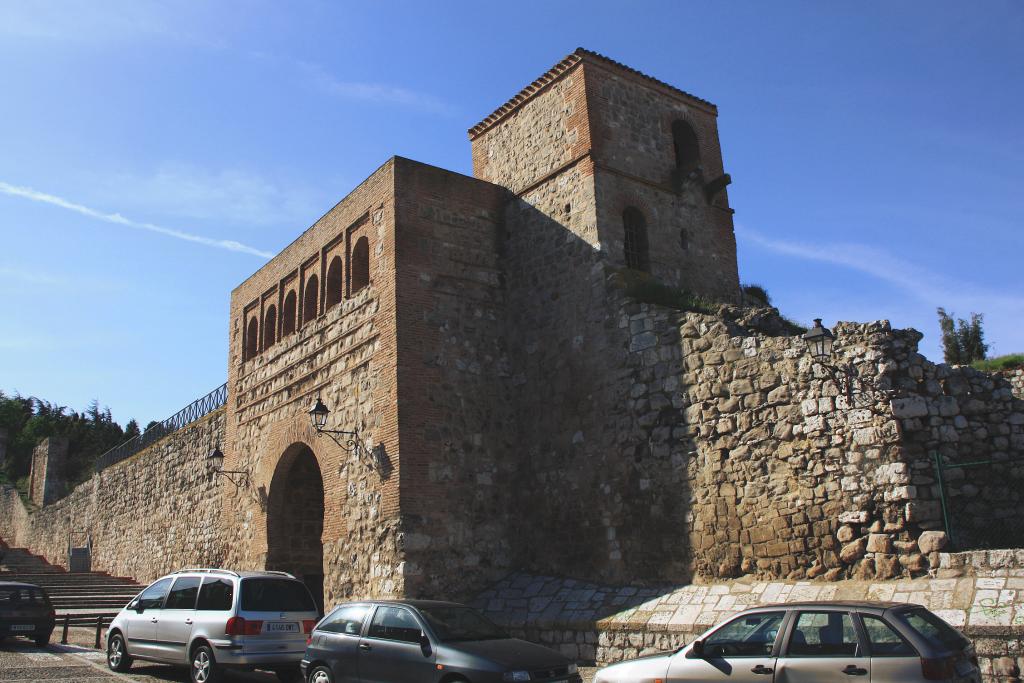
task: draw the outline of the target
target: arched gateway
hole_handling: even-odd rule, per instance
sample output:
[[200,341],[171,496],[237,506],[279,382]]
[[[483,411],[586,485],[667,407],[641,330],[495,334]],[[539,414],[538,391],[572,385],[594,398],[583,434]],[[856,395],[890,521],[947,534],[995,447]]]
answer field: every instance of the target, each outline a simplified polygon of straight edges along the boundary
[[301,579],[309,588],[319,608],[323,611],[323,581],[324,577],[322,536],[324,521],[324,486],[320,468],[314,453],[306,444],[298,443],[289,447],[279,460],[270,486],[267,519],[267,534],[268,548],[266,569],[290,572]]

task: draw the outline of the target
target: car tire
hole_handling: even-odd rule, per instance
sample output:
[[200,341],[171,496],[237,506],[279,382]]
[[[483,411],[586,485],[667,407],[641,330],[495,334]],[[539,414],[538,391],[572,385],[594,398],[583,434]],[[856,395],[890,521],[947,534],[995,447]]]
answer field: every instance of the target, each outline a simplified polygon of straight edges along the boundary
[[321,665],[314,668],[309,674],[308,683],[334,683],[334,679],[331,670],[328,666]]
[[195,648],[190,659],[190,681],[193,683],[219,683],[222,679],[222,669],[217,665],[211,646],[203,644]]
[[274,672],[278,679],[283,683],[300,683],[303,681],[301,669],[297,664],[293,666],[279,667],[273,669]]
[[115,633],[108,637],[107,650],[107,664],[109,669],[116,672],[125,672],[131,667],[132,659],[128,654],[123,636],[119,633]]
[[37,647],[41,648],[45,648],[49,643],[51,636],[50,632],[46,634],[36,637],[34,641]]

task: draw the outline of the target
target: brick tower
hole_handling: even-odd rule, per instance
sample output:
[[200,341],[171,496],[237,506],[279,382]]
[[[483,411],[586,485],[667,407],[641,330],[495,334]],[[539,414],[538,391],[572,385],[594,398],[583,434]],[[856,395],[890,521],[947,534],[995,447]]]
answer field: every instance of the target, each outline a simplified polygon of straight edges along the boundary
[[724,171],[716,121],[718,109],[712,104],[598,54],[581,48],[576,50],[469,131],[475,176],[505,187],[585,240],[611,263],[647,271],[665,283],[724,301],[736,298],[739,287],[735,240],[726,187],[730,178]]

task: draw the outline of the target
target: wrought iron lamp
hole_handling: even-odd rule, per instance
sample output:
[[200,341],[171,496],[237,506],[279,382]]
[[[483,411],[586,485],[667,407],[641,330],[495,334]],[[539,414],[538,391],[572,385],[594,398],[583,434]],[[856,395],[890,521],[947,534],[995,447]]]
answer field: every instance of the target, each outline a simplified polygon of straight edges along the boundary
[[308,412],[311,424],[315,431],[317,438],[325,434],[343,449],[360,457],[364,454],[370,455],[371,466],[383,476],[388,466],[387,457],[381,444],[370,451],[365,447],[357,431],[327,429],[326,425],[330,411],[319,395]]
[[852,405],[856,402],[857,397],[865,393],[866,388],[872,395],[879,395],[883,393],[874,385],[860,376],[853,362],[839,363],[831,361],[835,338],[829,329],[823,326],[821,319],[815,319],[813,327],[801,337],[806,343],[810,355],[813,361],[824,370]]
[[248,488],[251,487],[251,482],[249,472],[244,470],[224,470],[223,465],[225,456],[218,446],[207,456],[207,462],[210,468],[214,473],[222,476],[229,480],[236,488],[241,488],[243,484]]

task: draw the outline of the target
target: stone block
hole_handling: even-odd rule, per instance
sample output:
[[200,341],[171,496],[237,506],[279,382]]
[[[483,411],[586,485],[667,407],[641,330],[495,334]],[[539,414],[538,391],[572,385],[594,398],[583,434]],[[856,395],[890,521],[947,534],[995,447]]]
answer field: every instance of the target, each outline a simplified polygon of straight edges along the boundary
[[879,533],[873,533],[868,536],[866,547],[867,552],[888,554],[892,552],[892,539],[889,534]]
[[943,531],[924,531],[918,538],[918,545],[922,553],[928,554],[934,552],[940,551],[945,546],[948,541],[947,534]]

